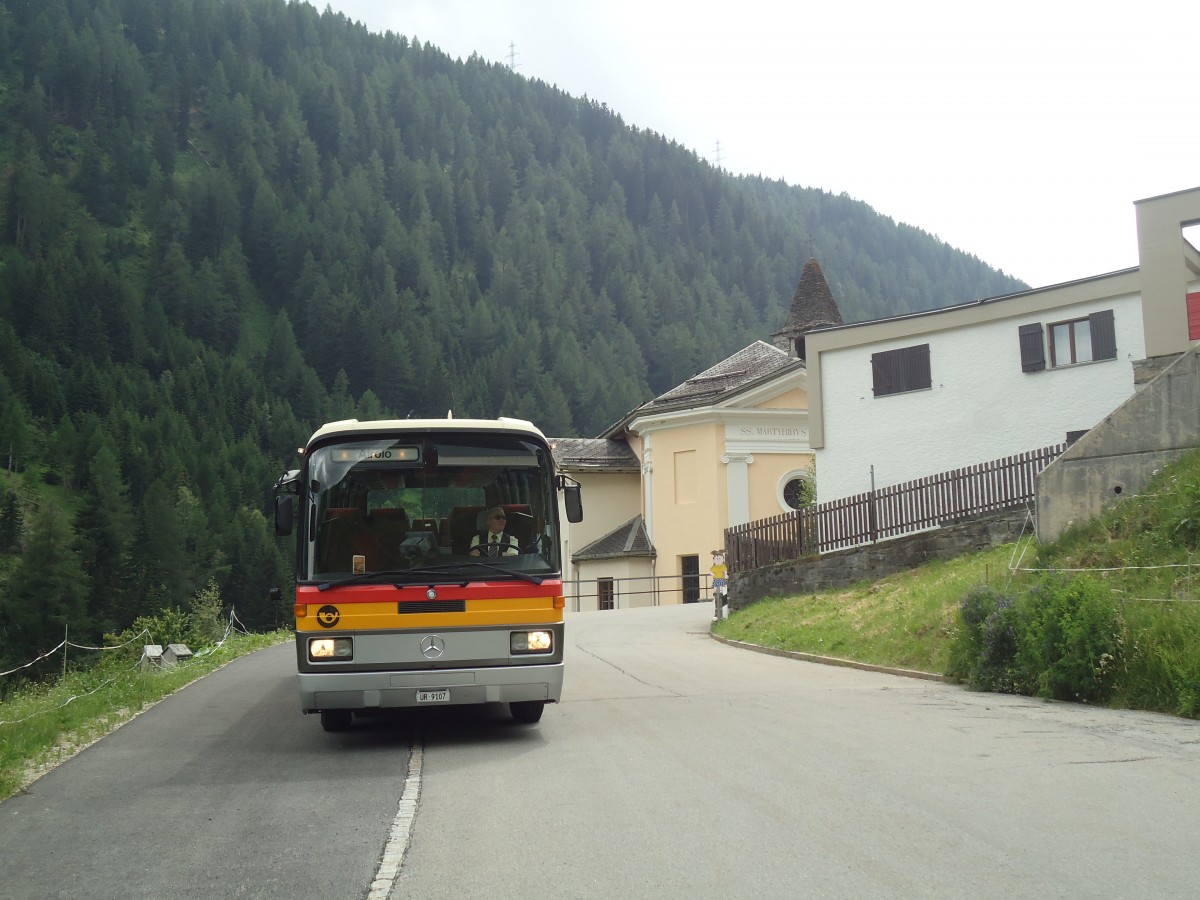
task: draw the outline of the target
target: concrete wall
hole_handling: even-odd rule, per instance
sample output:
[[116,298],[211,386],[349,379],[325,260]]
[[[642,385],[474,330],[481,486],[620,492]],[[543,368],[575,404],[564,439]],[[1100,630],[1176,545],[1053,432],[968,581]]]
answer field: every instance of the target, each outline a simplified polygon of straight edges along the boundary
[[1196,346],[1180,357],[1041,472],[1035,483],[1039,542],[1054,541],[1070,524],[1090,519],[1123,497],[1140,494],[1156,471],[1191,447],[1200,446],[1200,346]]
[[575,470],[566,471],[580,482],[585,517],[581,523],[567,523],[561,493],[559,497],[560,522],[563,532],[563,577],[567,582],[580,578],[571,561],[571,555],[612,531],[642,512],[641,501],[641,482],[639,473],[592,472]]
[[1193,286],[1197,277],[1195,252],[1190,252],[1182,232],[1182,227],[1200,222],[1200,187],[1138,201],[1136,205],[1141,293],[1144,310],[1146,356],[1163,356],[1184,351],[1190,346],[1184,297]]
[[766,597],[793,596],[849,586],[864,580],[872,580],[915,567],[934,559],[946,559],[1012,542],[1024,535],[1031,535],[1030,511],[1022,508],[883,542],[836,552],[812,559],[791,561],[731,576],[729,590],[730,610],[740,609]]
[[651,559],[645,557],[618,557],[606,559],[583,561],[576,566],[577,580],[565,584],[564,588],[571,611],[598,611],[598,591],[597,580],[601,578],[613,578],[615,608],[621,609],[656,605],[659,601],[656,593]]

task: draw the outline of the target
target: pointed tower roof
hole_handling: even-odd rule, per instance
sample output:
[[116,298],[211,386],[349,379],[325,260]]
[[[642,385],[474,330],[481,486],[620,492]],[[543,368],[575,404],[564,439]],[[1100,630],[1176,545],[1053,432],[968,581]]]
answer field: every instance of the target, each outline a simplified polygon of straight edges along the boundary
[[817,328],[845,324],[816,258],[810,258],[804,268],[789,311],[784,327],[772,335],[775,345],[803,358],[803,335]]

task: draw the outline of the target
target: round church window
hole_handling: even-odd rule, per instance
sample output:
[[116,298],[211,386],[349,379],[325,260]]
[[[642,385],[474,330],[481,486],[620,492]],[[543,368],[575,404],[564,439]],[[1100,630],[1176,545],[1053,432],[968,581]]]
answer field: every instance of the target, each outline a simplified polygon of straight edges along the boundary
[[788,480],[783,488],[783,498],[788,507],[792,509],[800,509],[811,505],[813,498],[813,485],[807,478],[795,477]]

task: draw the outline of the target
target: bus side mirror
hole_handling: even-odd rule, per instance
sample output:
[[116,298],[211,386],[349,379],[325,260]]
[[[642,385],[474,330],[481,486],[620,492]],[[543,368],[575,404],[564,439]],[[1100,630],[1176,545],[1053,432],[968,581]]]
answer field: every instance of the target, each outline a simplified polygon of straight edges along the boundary
[[566,515],[569,522],[576,523],[583,521],[583,511],[581,495],[581,486],[577,483],[565,485],[563,489]]
[[282,536],[291,534],[293,529],[294,513],[293,496],[289,495],[275,496],[274,516],[275,522],[275,534]]

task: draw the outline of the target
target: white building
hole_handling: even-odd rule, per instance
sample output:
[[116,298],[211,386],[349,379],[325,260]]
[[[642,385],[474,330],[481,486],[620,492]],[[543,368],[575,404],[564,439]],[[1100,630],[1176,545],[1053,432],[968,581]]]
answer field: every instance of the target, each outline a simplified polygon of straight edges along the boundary
[[1183,236],[1182,227],[1200,221],[1200,188],[1138,202],[1140,266],[1091,278],[918,314],[814,331],[807,335],[810,444],[816,455],[818,501],[830,500],[1063,442],[1093,427],[1135,393],[1135,366],[1152,366],[1155,358],[1173,359],[1200,340],[1200,254]]

